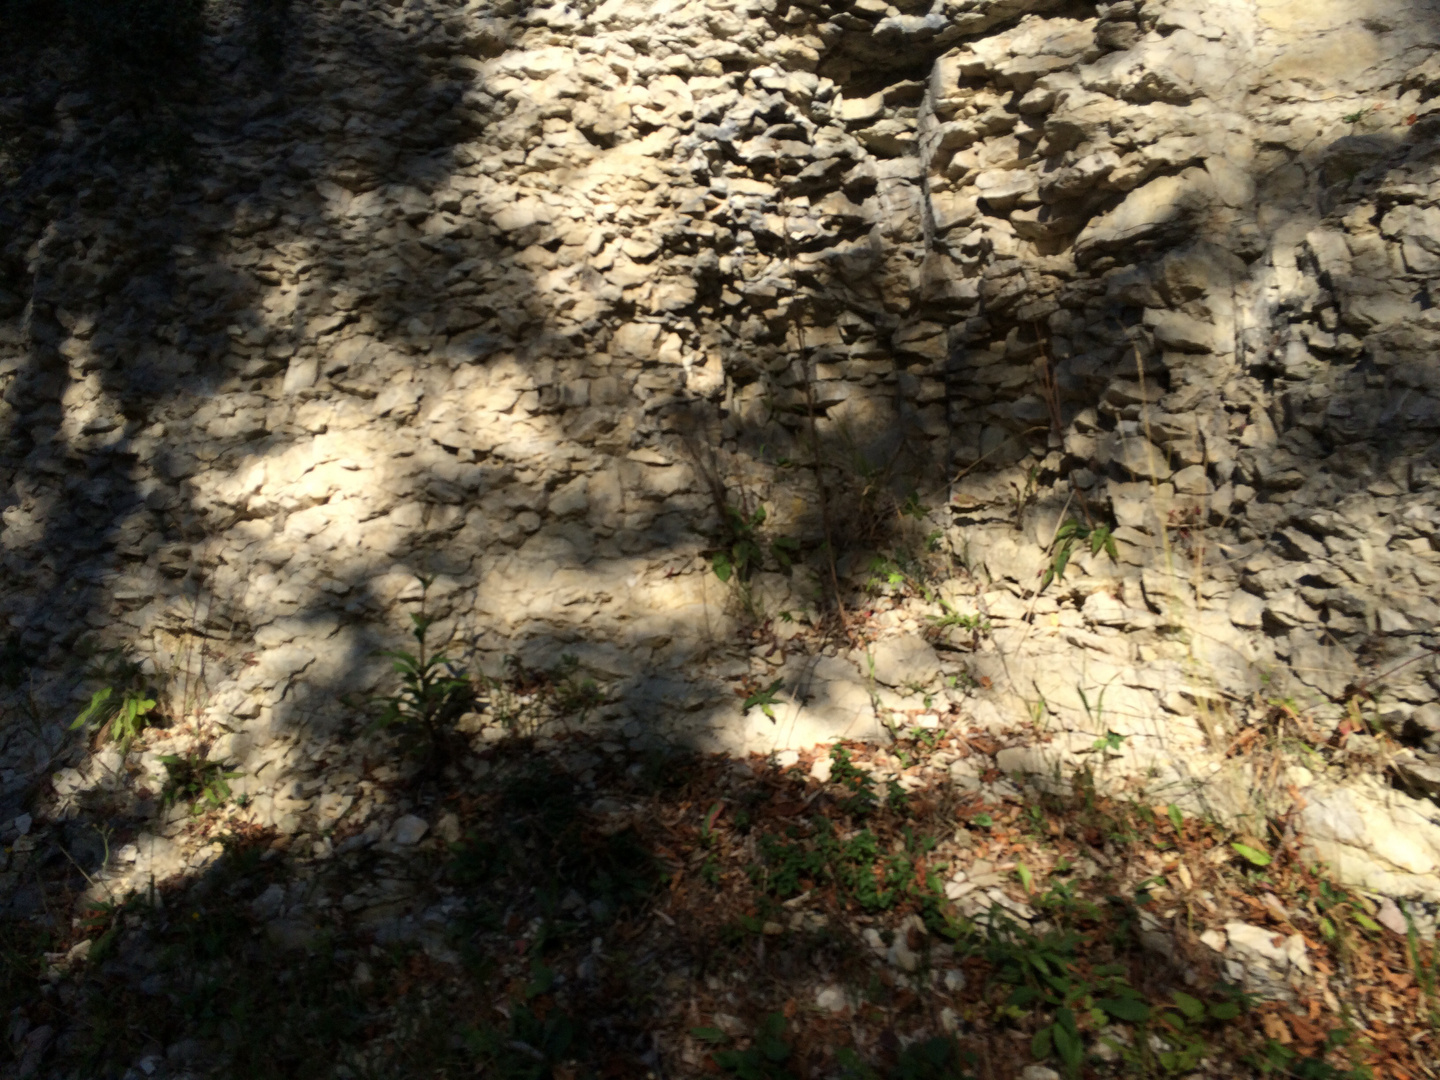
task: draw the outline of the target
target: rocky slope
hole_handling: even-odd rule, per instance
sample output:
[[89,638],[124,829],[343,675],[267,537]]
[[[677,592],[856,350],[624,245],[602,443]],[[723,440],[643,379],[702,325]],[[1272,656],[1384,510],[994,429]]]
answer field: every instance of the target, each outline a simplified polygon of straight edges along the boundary
[[[79,683],[81,645],[123,648],[166,690],[171,729],[138,743],[128,765],[158,786],[162,754],[198,751],[232,764],[252,822],[319,842],[339,821],[376,841],[392,824],[360,774],[352,695],[391,689],[378,648],[401,643],[423,574],[436,637],[461,641],[466,660],[513,689],[517,673],[564,670],[597,681],[605,702],[573,721],[638,747],[671,740],[708,750],[772,751],[960,721],[1005,735],[1002,770],[1062,776],[1112,732],[1110,773],[1146,785],[1150,798],[1228,817],[1297,811],[1297,825],[1350,882],[1398,897],[1440,900],[1440,687],[1433,656],[1440,564],[1440,375],[1436,366],[1440,7],[1351,0],[1075,3],[979,0],[561,5],[344,2],[203,9],[174,61],[117,91],[111,68],[46,40],[20,41],[0,106],[0,414],[7,653],[5,806],[63,817],[99,792],[127,803],[144,827],[122,875],[135,885],[203,860],[131,790],[122,755],[64,742],[63,727],[97,685]],[[463,725],[483,739],[504,726],[499,692]],[[780,681],[767,708],[736,705]],[[723,581],[715,551],[741,565]]]

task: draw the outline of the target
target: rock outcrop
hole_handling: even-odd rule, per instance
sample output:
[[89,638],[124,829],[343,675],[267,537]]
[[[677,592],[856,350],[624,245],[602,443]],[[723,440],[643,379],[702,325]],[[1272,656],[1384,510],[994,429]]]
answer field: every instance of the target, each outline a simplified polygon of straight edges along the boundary
[[[1294,800],[1319,852],[1365,886],[1440,900],[1440,811],[1423,791],[1340,787],[1345,769],[1376,772],[1360,719],[1411,743],[1420,776],[1440,751],[1440,460],[1440,319],[1433,308],[1440,265],[1440,6],[1335,0],[830,2],[343,3],[273,12],[268,21],[216,4],[184,65],[137,100],[115,97],[83,59],[36,46],[3,89],[0,224],[0,491],[9,663],[24,669],[39,707],[69,719],[79,642],[127,648],[175,685],[181,739],[214,742],[248,774],[256,820],[298,831],[352,811],[359,779],[306,788],[320,761],[343,761],[350,695],[380,688],[423,574],[429,609],[491,675],[511,656],[536,671],[571,655],[607,699],[585,719],[630,740],[674,739],[711,749],[772,750],[958,714],[997,731],[1044,730],[1010,755],[1017,770],[1065,773],[1113,732],[1111,770],[1144,781],[1151,797],[1226,814],[1270,813]],[[1232,754],[1245,730],[1265,724],[1342,747],[1328,777]],[[13,811],[55,770],[59,728],[10,728],[0,780]],[[925,563],[927,599],[883,596],[863,618],[853,610],[875,554]],[[710,560],[745,533],[757,560],[723,581]],[[778,680],[773,703],[741,715],[734,692]],[[102,781],[92,761],[53,784],[56,799]],[[1406,842],[1367,842],[1399,813]],[[850,634],[821,633],[839,598]]]

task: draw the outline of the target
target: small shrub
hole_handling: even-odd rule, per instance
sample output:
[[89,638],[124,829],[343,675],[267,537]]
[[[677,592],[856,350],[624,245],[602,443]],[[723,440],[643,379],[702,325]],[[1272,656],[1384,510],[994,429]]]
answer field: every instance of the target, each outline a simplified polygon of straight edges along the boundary
[[232,795],[228,781],[239,776],[240,772],[223,763],[204,759],[197,754],[184,755],[164,755],[158,759],[166,769],[167,778],[161,793],[161,804],[168,807],[181,802],[192,802],[192,814],[198,815],[208,809],[221,807]]
[[93,694],[85,709],[72,722],[69,729],[93,731],[99,738],[107,737],[118,743],[123,755],[142,730],[152,724],[158,696],[154,690],[146,684],[139,663],[125,659],[119,649],[106,654],[92,669],[90,676],[107,684]]
[[1077,543],[1087,543],[1093,556],[1104,550],[1112,562],[1118,562],[1118,554],[1111,528],[1105,525],[1087,526],[1070,517],[1055,534],[1055,545],[1050,565],[1045,569],[1040,586],[1041,592],[1054,580],[1062,580]]
[[456,721],[476,704],[472,681],[460,674],[444,649],[432,651],[428,637],[434,621],[425,614],[425,604],[432,578],[421,577],[420,611],[410,615],[416,648],[414,653],[404,650],[388,650],[381,654],[391,658],[394,672],[400,677],[400,688],[393,694],[376,699],[381,710],[371,726],[376,729],[396,732],[407,752],[422,757],[429,766],[437,763]]
[[[716,1050],[713,1055],[715,1064],[740,1080],[793,1080],[793,1075],[786,1065],[792,1053],[792,1047],[784,1038],[786,1023],[783,1014],[776,1012],[767,1015],[761,1023],[749,1047],[743,1050],[735,1049]],[[695,1038],[720,1045],[729,1041],[723,1032],[714,1028],[693,1028],[691,1033]]]

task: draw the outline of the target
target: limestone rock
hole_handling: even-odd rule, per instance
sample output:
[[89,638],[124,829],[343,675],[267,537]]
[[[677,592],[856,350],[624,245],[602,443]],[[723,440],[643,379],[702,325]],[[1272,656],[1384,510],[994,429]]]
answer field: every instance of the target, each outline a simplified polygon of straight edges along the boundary
[[1435,805],[1374,784],[1344,787],[1326,786],[1303,792],[1306,802],[1298,818],[1307,843],[1319,857],[1334,867],[1343,880],[1390,896],[1419,896],[1432,901],[1440,899],[1440,812]]
[[873,676],[877,682],[892,687],[927,686],[937,681],[941,670],[938,655],[928,641],[916,635],[882,638],[870,649],[870,660]]

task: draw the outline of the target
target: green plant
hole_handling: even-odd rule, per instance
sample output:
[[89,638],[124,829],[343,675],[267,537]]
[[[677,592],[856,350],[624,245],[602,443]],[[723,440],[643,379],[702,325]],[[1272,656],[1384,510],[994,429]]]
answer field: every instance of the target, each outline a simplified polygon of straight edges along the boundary
[[[1353,922],[1366,932],[1379,933],[1381,928],[1364,909],[1362,903],[1341,887],[1322,879],[1319,883],[1317,894],[1312,898],[1322,936],[1328,941],[1339,941],[1343,943],[1348,922]],[[1232,847],[1249,861],[1262,867],[1270,865],[1270,856],[1255,852],[1263,856],[1263,861],[1258,862],[1246,851],[1251,851],[1247,845],[1232,843]]]
[[578,678],[579,659],[571,654],[562,654],[560,661],[550,673],[553,688],[552,693],[554,709],[562,717],[577,717],[582,724],[590,712],[604,703],[606,697],[592,678]]
[[95,726],[102,734],[106,733],[123,748],[127,747],[147,724],[148,715],[156,708],[156,699],[146,697],[144,691],[124,691],[116,703],[114,688],[105,687],[95,693],[86,707],[69,726],[72,731]]
[[1102,752],[1107,755],[1116,754],[1127,737],[1113,731],[1107,730],[1105,734],[1095,739],[1088,751],[1095,752]]
[[907,516],[919,520],[923,520],[930,508],[921,502],[917,491],[911,491],[900,506],[898,512],[903,516]]
[[1051,714],[1050,704],[1036,686],[1037,698],[1033,701],[1026,701],[1027,710],[1032,726],[1041,731],[1046,727],[1045,718]]
[[990,621],[982,614],[977,613],[968,615],[959,613],[953,607],[942,600],[940,604],[945,614],[930,619],[931,624],[938,629],[957,628],[987,635],[991,629]]
[[157,694],[145,684],[140,663],[125,659],[121,650],[113,650],[91,669],[90,676],[107,684],[93,694],[88,704],[70,725],[69,730],[91,730],[118,743],[123,754],[141,731],[152,723],[151,717],[157,706]]
[[[902,547],[892,555],[880,554],[871,559],[869,568],[870,574],[865,587],[869,592],[878,593],[887,588],[910,592],[940,606],[945,613],[954,615],[954,609],[938,596],[927,581],[931,574],[925,563],[923,555]],[[925,539],[925,552],[933,552],[939,538],[935,533]]]
[[531,1003],[552,989],[556,973],[537,958],[532,962],[530,978],[508,1009],[508,1022],[503,1026],[488,1024],[469,1029],[462,1035],[466,1048],[476,1062],[476,1074],[511,1080],[548,1080],[555,1076],[555,1068],[570,1055],[577,1036],[576,1024],[565,1011],[539,1008]]
[[973,1062],[973,1056],[962,1051],[955,1039],[945,1036],[938,1036],[911,1045],[903,1050],[891,1075],[891,1080],[968,1080],[969,1075],[964,1066]]
[[88,932],[99,931],[99,936],[93,940],[86,960],[92,964],[99,964],[113,950],[122,926],[122,917],[127,911],[139,908],[139,895],[134,895],[124,900],[89,900],[78,919],[80,928]]
[[779,703],[776,695],[781,689],[783,685],[783,679],[776,679],[766,687],[750,694],[742,701],[741,712],[746,713],[752,708],[758,706],[767,717],[773,721],[777,718],[772,707]]
[[1113,562],[1118,562],[1118,555],[1111,529],[1104,525],[1088,526],[1070,517],[1057,531],[1053,541],[1054,547],[1050,563],[1044,571],[1040,587],[1041,592],[1054,580],[1062,580],[1077,543],[1088,543],[1092,556],[1104,550]]
[[883,555],[878,555],[871,560],[869,577],[866,583],[867,591],[878,592],[885,587],[902,588],[910,582],[909,576],[896,560]]
[[158,759],[166,770],[166,780],[161,792],[161,804],[167,807],[183,801],[192,802],[192,814],[198,815],[208,808],[220,808],[232,795],[228,781],[241,775],[239,771],[220,762],[207,760],[197,754],[183,755],[162,755]]
[[1169,1076],[1193,1072],[1212,1049],[1207,1029],[1217,1023],[1228,1023],[1239,1016],[1244,1001],[1226,993],[1219,1000],[1207,1002],[1181,991],[1173,991],[1170,1001],[1149,1008],[1140,1036],[1124,1043],[1111,1039],[1105,1040],[1142,1076]]
[[1261,1077],[1277,1075],[1295,1080],[1371,1080],[1373,1073],[1367,1066],[1359,1065],[1343,1068],[1332,1065],[1325,1060],[1326,1055],[1350,1041],[1351,1033],[1342,1027],[1329,1032],[1322,1051],[1315,1055],[1305,1056],[1273,1039],[1268,1039],[1259,1052],[1247,1056],[1244,1061],[1255,1069]]
[[1108,688],[1108,684],[1102,688],[1093,707],[1082,685],[1077,685],[1077,692],[1080,698],[1087,717],[1093,729],[1103,729],[1103,704],[1105,692]]
[[749,867],[752,881],[765,892],[783,901],[815,886],[833,886],[837,894],[868,912],[889,910],[903,902],[915,902],[927,924],[940,933],[954,934],[954,927],[944,913],[943,883],[935,872],[918,873],[926,855],[935,848],[937,841],[905,827],[888,853],[882,849],[880,837],[868,827],[845,836],[827,818],[817,815],[787,828],[783,835],[761,833],[756,846],[762,861]]
[[922,752],[927,755],[934,752],[943,734],[939,728],[927,728],[916,726],[909,730],[909,737],[912,742],[918,745]]
[[[908,1045],[901,1052],[894,1066],[886,1075],[889,1080],[970,1080],[971,1074],[966,1071],[966,1064],[972,1064],[974,1055],[962,1051],[956,1040],[949,1036],[938,1036]],[[842,1047],[836,1049],[836,1059],[841,1067],[840,1080],[880,1080],[881,1073],[864,1062],[854,1050]]]
[[1059,918],[1073,921],[1079,919],[1095,922],[1101,918],[1101,909],[1092,902],[1081,897],[1074,882],[1052,880],[1048,888],[1034,899],[1033,903],[1038,909],[1052,914]]
[[1127,983],[1122,965],[1097,965],[1082,976],[1076,964],[1080,937],[1071,931],[1055,930],[1040,934],[1017,928],[1008,917],[996,916],[989,922],[986,955],[1002,980],[1015,986],[1000,1013],[1020,1020],[1031,1009],[1042,1009],[1047,1014],[1031,1039],[1031,1053],[1039,1061],[1055,1056],[1070,1077],[1078,1076],[1086,1052],[1081,1023],[1096,1030],[1112,1020],[1142,1024],[1151,1015],[1142,995]]
[[1269,866],[1273,858],[1265,852],[1253,846],[1239,842],[1232,842],[1230,846],[1238,854],[1249,863],[1255,867],[1262,868]]
[[[716,1066],[742,1080],[793,1080],[793,1075],[785,1066],[792,1053],[792,1048],[784,1038],[786,1023],[782,1013],[769,1013],[762,1021],[747,1049],[732,1049],[716,1050],[712,1055]],[[699,1027],[691,1029],[691,1035],[702,1041],[717,1045],[729,1042],[725,1033],[715,1028]]]
[[[1093,930],[1081,934],[1074,927],[1111,923],[1109,953],[1131,947],[1134,906],[1118,898],[1111,898],[1110,912],[1081,897],[1074,882],[1053,880],[1032,902],[1052,919],[1043,930],[1017,925],[1003,912],[993,910],[977,949],[994,971],[996,981],[1013,987],[997,1014],[1016,1023],[1032,1022],[1031,1052],[1039,1061],[1054,1057],[1069,1077],[1078,1077],[1084,1062],[1086,1042],[1096,1031],[1144,1077],[1170,1076],[1193,1071],[1211,1049],[1205,1030],[1210,1024],[1227,1022],[1237,1017],[1246,1000],[1218,987],[1216,1000],[1207,1002],[1178,990],[1163,1001],[1153,1002],[1130,983],[1125,965],[1112,962],[1094,963],[1101,952]],[[1021,863],[1015,870],[1027,892],[1033,892],[1033,874]],[[1114,1024],[1134,1028],[1131,1035],[1118,1039],[1102,1034]],[[1149,900],[1141,884],[1136,903]]]
[[[732,505],[725,508],[725,539],[722,547],[712,555],[712,570],[722,582],[729,582],[733,578],[743,583],[762,565],[765,551],[761,530],[767,518],[767,512],[762,505],[747,515],[742,509]],[[799,542],[790,537],[780,536],[769,541],[769,552],[782,571],[787,572],[799,558]]]
[[476,703],[474,688],[469,679],[460,675],[443,649],[432,651],[428,639],[433,620],[425,614],[426,597],[433,578],[421,576],[420,610],[410,615],[417,651],[387,650],[381,654],[392,659],[394,673],[400,676],[400,688],[391,695],[375,699],[381,710],[371,726],[375,729],[396,731],[407,751],[423,756],[430,763],[435,763],[455,722]]
[[[874,812],[880,806],[880,799],[875,787],[874,778],[866,771],[855,766],[849,751],[843,745],[835,744],[831,749],[831,781],[849,790],[850,794],[840,802],[840,807],[846,813],[857,818],[862,818]],[[889,809],[903,811],[906,804],[905,790],[892,778],[888,783],[885,802]]]

